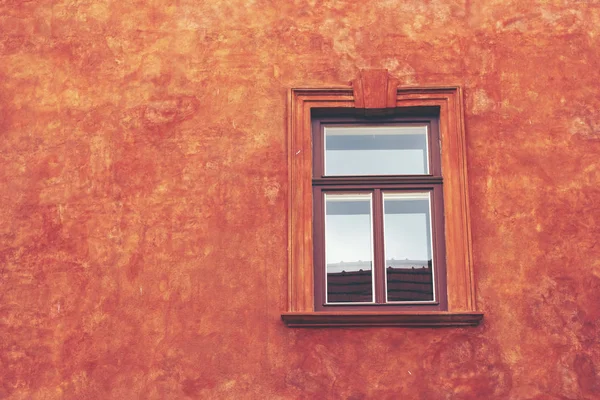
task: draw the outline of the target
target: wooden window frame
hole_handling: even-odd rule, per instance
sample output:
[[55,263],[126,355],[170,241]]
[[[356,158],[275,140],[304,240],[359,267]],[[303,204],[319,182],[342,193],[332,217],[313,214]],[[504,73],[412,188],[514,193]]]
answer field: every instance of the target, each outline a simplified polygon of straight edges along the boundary
[[[288,136],[289,200],[288,218],[289,230],[288,298],[287,310],[280,315],[285,324],[290,327],[401,326],[473,326],[479,324],[484,314],[476,310],[473,274],[467,179],[465,137],[463,117],[462,93],[460,87],[397,88],[384,87],[384,106],[369,107],[369,98],[362,98],[355,88],[349,87],[292,89],[289,94]],[[341,115],[356,112],[356,108],[365,108],[365,114],[374,115],[395,112],[399,114],[410,114],[433,108],[439,110],[439,130],[441,145],[441,167],[444,185],[443,198],[447,306],[446,310],[391,309],[383,307],[365,307],[358,310],[323,311],[315,310],[313,220],[313,170],[312,133],[313,115],[321,110]],[[368,84],[363,84],[366,97]]]
[[[407,114],[407,110],[395,109],[385,116],[367,117],[358,109],[352,109],[353,114],[340,115],[339,111],[313,110],[312,120],[313,148],[313,236],[315,280],[314,287],[315,311],[361,311],[367,308],[385,307],[384,310],[398,310],[445,311],[447,307],[443,228],[443,181],[441,171],[441,157],[438,121],[438,110],[434,108],[425,108],[422,113],[415,109]],[[373,235],[375,256],[372,271],[375,281],[375,303],[355,304],[351,305],[331,303],[325,305],[325,281],[318,276],[325,276],[325,242],[323,221],[324,193],[372,193],[373,205],[372,215],[374,231]],[[383,193],[430,193],[432,229],[431,236],[434,250],[432,255],[435,272],[434,289],[437,301],[423,304],[411,303],[385,302],[385,264],[383,246],[383,219],[382,198]],[[328,126],[407,126],[416,124],[428,126],[428,173],[420,175],[346,176],[326,176],[324,162],[324,128]]]

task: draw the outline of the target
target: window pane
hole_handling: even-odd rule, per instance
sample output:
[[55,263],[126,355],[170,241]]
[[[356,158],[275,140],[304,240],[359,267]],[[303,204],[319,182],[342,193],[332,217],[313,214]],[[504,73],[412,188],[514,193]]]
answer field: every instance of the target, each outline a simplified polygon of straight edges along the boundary
[[386,283],[387,301],[434,301],[434,295],[430,213],[430,200],[429,193],[384,193],[384,236],[386,271]]
[[325,238],[327,298],[327,303],[346,302],[373,302],[373,282],[372,263],[373,259],[372,240],[371,195],[325,194]]
[[325,127],[325,175],[403,175],[428,174],[427,125],[418,126],[380,126],[374,127],[362,126],[340,127]]

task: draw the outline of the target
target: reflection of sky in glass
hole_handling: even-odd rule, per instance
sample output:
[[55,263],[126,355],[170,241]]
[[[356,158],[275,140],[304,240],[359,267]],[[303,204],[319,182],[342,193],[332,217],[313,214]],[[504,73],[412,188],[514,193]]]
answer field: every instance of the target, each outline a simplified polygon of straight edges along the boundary
[[[427,125],[413,126],[325,126],[325,175],[408,175],[428,173],[428,156]],[[326,194],[326,247],[325,251],[328,272],[370,270],[372,266],[372,231],[370,195],[352,195]],[[429,193],[388,193],[384,195],[384,240],[386,264],[394,264],[395,268],[409,265],[402,261],[412,260],[421,265],[431,258],[431,246],[429,212]],[[398,262],[387,262],[392,259]]]
[[[326,194],[326,260],[328,272],[370,270],[372,266],[372,231],[370,195],[336,195]],[[415,265],[425,265],[431,257],[430,210],[429,193],[384,193],[384,239],[386,266],[403,267],[411,267]],[[407,259],[415,262],[401,263]],[[393,263],[388,260],[397,260]]]
[[391,194],[384,193],[384,220],[385,254],[386,260],[392,259],[401,260],[407,259],[412,260],[427,260],[431,258],[431,252],[429,226],[429,198],[427,193]]
[[397,175],[428,174],[427,125],[421,126],[395,126],[363,127],[359,126],[347,127],[325,127],[325,175]]
[[[326,219],[325,224],[326,236],[326,264],[345,262],[372,261],[371,236],[372,232],[370,195],[334,195],[326,194]],[[362,269],[371,269],[367,267]]]

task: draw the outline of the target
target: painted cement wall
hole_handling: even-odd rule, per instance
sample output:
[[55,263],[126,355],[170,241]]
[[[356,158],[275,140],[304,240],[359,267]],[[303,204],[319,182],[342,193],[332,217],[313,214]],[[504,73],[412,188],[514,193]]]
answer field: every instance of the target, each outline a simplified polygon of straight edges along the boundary
[[[198,1],[2,0],[0,8],[0,398],[17,399],[316,399],[600,399],[600,210],[600,52],[600,1],[522,0],[301,1],[233,0]],[[464,87],[475,271],[479,308],[486,313],[482,327],[465,329],[288,329],[279,320],[286,301],[287,236],[286,97],[289,87],[343,85],[356,76],[359,68],[387,68],[406,85],[460,85]]]

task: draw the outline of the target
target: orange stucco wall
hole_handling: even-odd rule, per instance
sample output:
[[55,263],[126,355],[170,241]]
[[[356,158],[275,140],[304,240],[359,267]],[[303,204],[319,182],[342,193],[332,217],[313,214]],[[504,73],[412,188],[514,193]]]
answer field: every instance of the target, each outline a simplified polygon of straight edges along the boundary
[[[225,0],[199,1],[3,0],[0,9],[0,399],[319,399],[600,399],[600,67],[600,2],[593,0],[383,0],[373,1],[327,0]],[[289,329],[279,319],[287,298],[287,235],[286,98],[289,87],[345,85],[361,68],[386,68],[405,85],[460,85],[464,88],[475,273],[479,307],[486,315],[481,327],[459,329]]]

